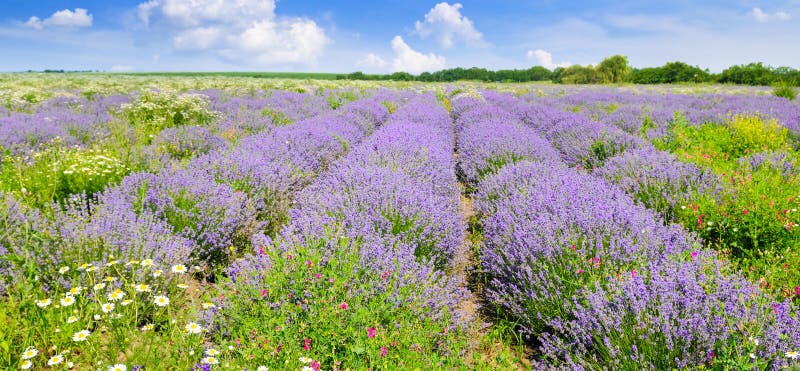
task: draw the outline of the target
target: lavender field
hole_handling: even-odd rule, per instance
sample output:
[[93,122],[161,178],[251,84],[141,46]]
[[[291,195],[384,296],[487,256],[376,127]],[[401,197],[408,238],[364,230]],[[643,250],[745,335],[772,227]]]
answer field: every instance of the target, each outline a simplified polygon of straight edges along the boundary
[[800,369],[800,104],[760,88],[716,85],[620,87],[522,84],[269,80],[240,77],[157,77],[17,74],[0,76],[0,323],[0,369],[201,370],[523,369],[616,370],[664,369],[765,370]]

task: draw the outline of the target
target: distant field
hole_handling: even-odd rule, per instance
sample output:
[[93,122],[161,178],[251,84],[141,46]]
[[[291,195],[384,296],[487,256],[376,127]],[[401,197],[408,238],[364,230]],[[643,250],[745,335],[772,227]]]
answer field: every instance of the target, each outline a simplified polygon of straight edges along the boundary
[[140,76],[193,77],[210,76],[239,77],[264,78],[306,79],[329,80],[335,80],[338,74],[334,73],[295,72],[139,72],[135,73],[115,73],[113,74]]

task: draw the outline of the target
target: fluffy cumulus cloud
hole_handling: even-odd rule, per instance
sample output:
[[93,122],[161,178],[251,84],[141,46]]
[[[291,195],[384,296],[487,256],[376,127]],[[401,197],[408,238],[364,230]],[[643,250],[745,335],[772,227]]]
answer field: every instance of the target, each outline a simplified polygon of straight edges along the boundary
[[541,49],[534,50],[528,50],[526,55],[530,59],[536,60],[539,65],[548,69],[553,69],[559,67],[566,67],[571,64],[568,62],[554,63],[553,58],[551,53]]
[[776,12],[771,14],[765,12],[760,8],[756,7],[751,10],[751,14],[757,22],[764,23],[771,21],[786,21],[791,20],[791,14],[781,11]]
[[445,68],[446,61],[444,57],[436,55],[432,53],[424,54],[414,50],[406,43],[401,36],[395,36],[392,41],[391,45],[395,55],[391,66],[393,72],[401,71],[416,74],[427,71],[433,71]]
[[377,55],[372,53],[368,53],[365,57],[357,62],[356,66],[365,68],[373,70],[381,70],[387,66],[387,62],[384,59]]
[[417,21],[415,25],[416,32],[420,37],[425,38],[432,36],[437,39],[440,45],[445,48],[449,48],[453,46],[454,40],[459,39],[472,46],[485,46],[482,33],[477,30],[470,19],[461,14],[462,4],[458,3],[451,5],[444,2],[435,5],[425,16],[423,21]]
[[152,0],[138,5],[137,10],[138,17],[145,27],[158,25],[170,33],[173,47],[178,50],[197,51],[208,51],[230,60],[255,62],[268,65],[287,64],[313,64],[322,54],[325,48],[331,41],[320,26],[312,20],[305,18],[280,17],[275,14],[275,0]]
[[36,16],[31,16],[25,24],[28,27],[36,29],[42,29],[48,27],[73,28],[92,27],[93,17],[86,9],[80,8],[76,8],[73,10],[66,9],[55,12],[49,17],[43,20]]

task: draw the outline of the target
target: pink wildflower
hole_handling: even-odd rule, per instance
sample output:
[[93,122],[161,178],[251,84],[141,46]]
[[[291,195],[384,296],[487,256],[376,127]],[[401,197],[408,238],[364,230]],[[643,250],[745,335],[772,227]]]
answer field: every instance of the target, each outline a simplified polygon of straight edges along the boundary
[[376,336],[377,332],[376,328],[372,327],[370,327],[367,331],[368,338],[373,338]]

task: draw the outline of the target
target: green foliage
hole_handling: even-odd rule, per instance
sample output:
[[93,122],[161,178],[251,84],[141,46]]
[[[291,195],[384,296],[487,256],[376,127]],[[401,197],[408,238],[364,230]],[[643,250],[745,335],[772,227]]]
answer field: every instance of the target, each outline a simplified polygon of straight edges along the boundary
[[773,95],[785,98],[791,101],[796,98],[797,94],[793,87],[785,83],[776,85],[773,89]]
[[675,209],[676,219],[689,229],[696,232],[710,246],[727,253],[741,267],[743,272],[780,294],[800,285],[800,271],[785,268],[800,266],[800,254],[795,250],[800,243],[800,216],[796,211],[800,206],[800,176],[769,166],[763,166],[753,169],[738,161],[742,156],[767,151],[784,152],[794,157],[792,138],[774,119],[766,119],[756,115],[739,115],[729,118],[725,124],[706,123],[697,127],[689,124],[677,113],[668,136],[655,145],[660,148],[672,151],[681,159],[712,169],[720,178],[723,187],[704,194],[695,194],[679,209]]
[[122,104],[120,114],[138,133],[144,144],[149,144],[157,133],[166,128],[184,125],[206,125],[214,121],[218,116],[208,108],[208,98],[199,94],[180,94],[168,91],[144,91],[133,103]]
[[778,124],[777,120],[764,118],[752,115],[737,115],[726,121],[726,125],[731,134],[730,141],[726,147],[726,152],[732,157],[739,157],[745,154],[767,150],[775,150],[788,149],[789,145],[789,133],[787,129]]
[[293,120],[284,113],[269,107],[266,107],[261,112],[262,117],[269,117],[274,126],[285,126],[293,123]]
[[660,149],[675,152],[681,158],[691,162],[710,167],[716,171],[721,172],[734,169],[738,158],[744,155],[769,150],[781,150],[790,148],[790,139],[788,130],[779,125],[775,119],[763,118],[757,115],[736,115],[730,118],[722,125],[711,123],[707,123],[697,126],[687,123],[680,113],[676,113],[676,117],[673,121],[668,135],[654,144]]
[[502,155],[491,157],[486,160],[486,165],[482,168],[477,170],[478,180],[482,179],[490,175],[495,173],[507,165],[522,161],[526,158],[524,156],[512,153],[507,153]]
[[[258,284],[233,284],[236,295],[226,296],[216,317],[220,330],[212,339],[223,347],[236,343],[236,366],[265,365],[272,369],[297,369],[306,365],[312,360],[321,364],[323,369],[374,369],[399,368],[404,369],[465,368],[461,355],[468,343],[463,329],[453,327],[448,312],[434,317],[427,312],[426,305],[415,298],[422,287],[397,284],[402,278],[392,271],[372,271],[360,263],[358,242],[342,238],[331,241],[336,244],[336,260],[318,253],[326,241],[314,241],[286,252],[271,250],[267,252],[270,264],[266,270],[241,273],[257,280]],[[251,339],[240,343],[236,339]]]
[[605,138],[601,138],[592,143],[588,156],[582,159],[582,164],[585,169],[591,169],[600,167],[604,164],[606,160],[617,155],[625,150],[625,147],[617,144]]
[[774,81],[774,77],[771,68],[762,64],[761,62],[744,65],[736,65],[728,68],[722,71],[717,80],[722,83],[729,83],[745,85],[759,85],[764,86],[772,84]]
[[66,147],[59,140],[55,140],[32,154],[30,158],[12,157],[3,162],[0,171],[0,191],[12,192],[28,204],[42,206],[54,201],[63,202],[71,195],[85,193],[90,195],[103,190],[107,185],[116,183],[130,172],[130,168],[106,149],[94,148],[85,149]]
[[695,82],[693,83],[707,82],[711,80],[711,76],[708,70],[704,70],[696,66],[691,66],[682,62],[667,62],[663,67],[654,67],[638,69],[633,70],[631,76],[631,82],[638,84],[665,84]]
[[198,360],[192,353],[201,354],[203,350],[203,333],[191,334],[186,331],[187,322],[193,320],[185,309],[192,307],[190,293],[187,289],[190,279],[187,274],[172,273],[169,268],[149,260],[121,262],[109,257],[106,265],[64,265],[57,274],[70,288],[51,282],[47,284],[39,279],[40,275],[36,268],[29,269],[26,276],[15,286],[11,287],[0,308],[0,317],[5,325],[0,332],[0,345],[4,348],[0,355],[0,366],[17,369],[26,364],[23,355],[28,350],[33,369],[44,369],[49,361],[59,361],[58,367],[81,369],[106,368],[114,364],[144,365],[164,369],[172,367],[189,368]]
[[628,81],[632,70],[628,63],[628,60],[626,56],[619,55],[615,55],[607,58],[600,62],[596,68],[600,83],[620,83]]
[[593,66],[572,65],[572,66],[564,68],[557,68],[554,72],[554,82],[568,84],[590,84],[599,83],[600,81],[597,71]]

